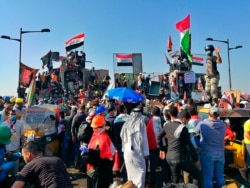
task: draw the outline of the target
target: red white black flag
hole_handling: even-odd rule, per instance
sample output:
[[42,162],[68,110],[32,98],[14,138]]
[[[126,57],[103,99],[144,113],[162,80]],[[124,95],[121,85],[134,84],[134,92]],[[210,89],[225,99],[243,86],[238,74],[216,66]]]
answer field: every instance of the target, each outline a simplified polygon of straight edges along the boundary
[[82,34],[77,35],[70,39],[65,42],[65,45],[66,51],[69,51],[79,47],[83,45],[84,43],[85,34],[84,33],[80,33]]
[[131,54],[117,54],[119,53],[115,54],[116,55],[117,65],[118,66],[132,66],[133,64],[132,57],[134,56]]
[[204,58],[203,57],[193,56],[192,57],[193,61],[192,64],[194,65],[203,66],[204,64]]

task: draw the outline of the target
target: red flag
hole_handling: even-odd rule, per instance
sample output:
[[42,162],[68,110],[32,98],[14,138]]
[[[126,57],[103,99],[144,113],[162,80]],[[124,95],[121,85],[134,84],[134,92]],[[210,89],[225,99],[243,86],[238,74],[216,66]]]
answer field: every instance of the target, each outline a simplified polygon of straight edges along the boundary
[[167,48],[168,52],[172,51],[172,46],[173,46],[171,37],[170,34],[168,40],[168,44]]
[[189,29],[190,29],[190,15],[189,15],[182,20],[176,23],[176,29],[182,33],[186,30]]
[[31,82],[33,78],[37,73],[39,70],[40,69],[36,69],[29,67],[26,65],[22,63],[20,63],[19,81],[19,85],[27,88],[28,87],[29,87]]
[[171,64],[167,56],[166,57],[166,53],[165,56],[166,64]]

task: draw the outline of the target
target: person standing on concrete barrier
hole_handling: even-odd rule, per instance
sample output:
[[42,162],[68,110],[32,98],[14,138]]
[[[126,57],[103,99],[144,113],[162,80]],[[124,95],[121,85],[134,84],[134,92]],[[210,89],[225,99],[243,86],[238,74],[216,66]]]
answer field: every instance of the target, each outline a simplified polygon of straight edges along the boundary
[[[218,86],[220,78],[220,76],[217,68],[217,64],[223,63],[220,55],[220,47],[218,47],[215,49],[213,45],[209,45],[204,47],[207,54],[206,63],[206,69],[205,82],[206,80],[205,90],[207,94],[208,99],[211,104],[214,103],[218,103]],[[213,55],[213,53],[215,50],[216,56]]]

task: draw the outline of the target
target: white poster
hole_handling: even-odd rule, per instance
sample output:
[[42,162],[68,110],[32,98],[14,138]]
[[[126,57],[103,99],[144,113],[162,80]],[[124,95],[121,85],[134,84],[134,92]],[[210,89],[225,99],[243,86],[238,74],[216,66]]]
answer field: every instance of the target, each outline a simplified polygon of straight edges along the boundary
[[196,81],[196,77],[194,72],[192,71],[190,72],[186,72],[184,75],[184,82],[187,84],[191,83],[195,83]]

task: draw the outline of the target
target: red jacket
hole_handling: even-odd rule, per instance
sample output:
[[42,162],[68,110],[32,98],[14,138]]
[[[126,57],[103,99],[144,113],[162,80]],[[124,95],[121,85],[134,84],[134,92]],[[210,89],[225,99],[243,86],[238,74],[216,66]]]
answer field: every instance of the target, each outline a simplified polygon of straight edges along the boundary
[[[112,151],[112,148],[114,148],[113,144],[108,135],[105,131],[101,132],[93,132],[93,134],[89,143],[88,146],[89,149],[96,149],[97,145],[99,145],[100,154],[100,158],[103,159],[113,159],[114,151]],[[87,166],[88,170],[89,169],[93,168],[93,166],[89,164]]]

